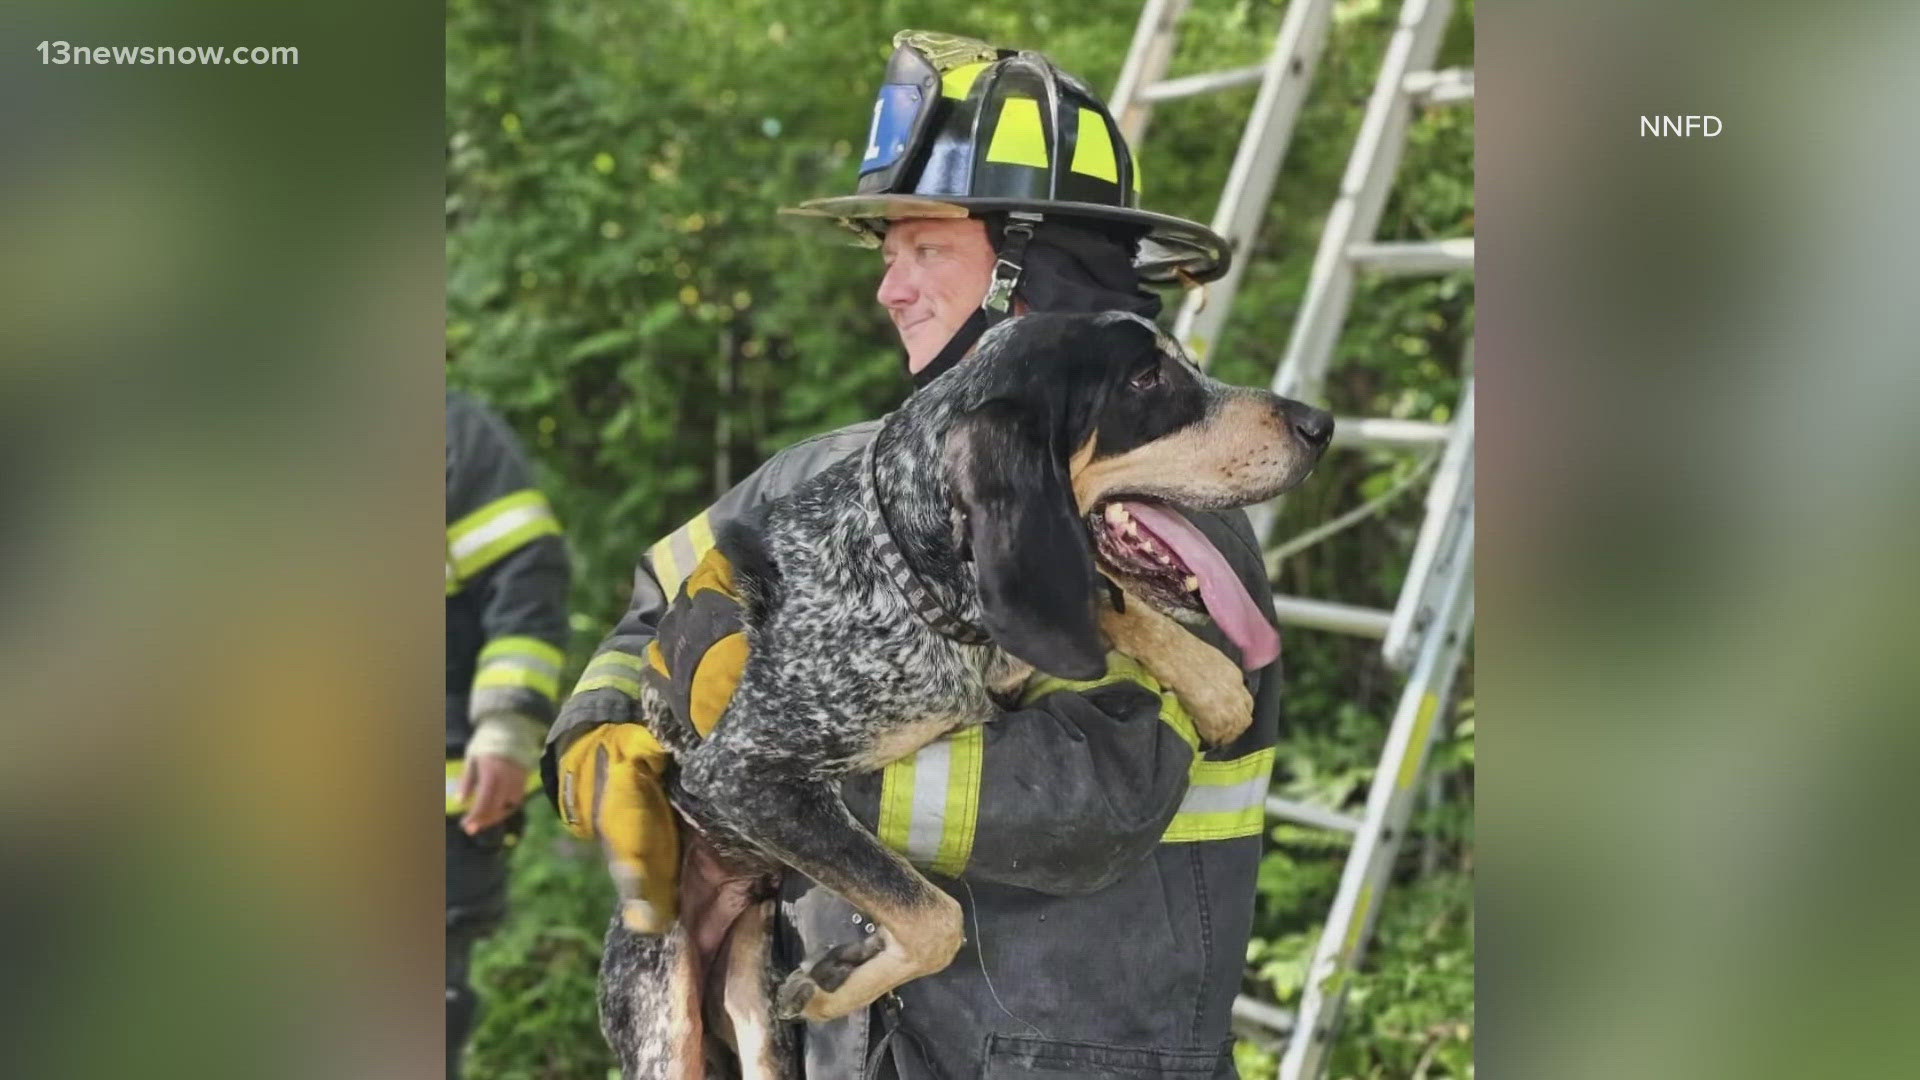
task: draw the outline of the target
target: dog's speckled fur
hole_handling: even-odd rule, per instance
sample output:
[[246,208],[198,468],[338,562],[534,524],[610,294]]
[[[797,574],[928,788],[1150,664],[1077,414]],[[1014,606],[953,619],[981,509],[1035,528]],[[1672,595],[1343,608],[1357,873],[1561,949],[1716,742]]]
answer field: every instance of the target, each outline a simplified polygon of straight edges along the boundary
[[[766,920],[777,875],[789,866],[847,898],[878,926],[865,943],[811,958],[775,989],[760,925],[723,976],[730,1003],[700,1009],[687,931],[647,938],[616,928],[601,973],[604,1027],[629,1080],[703,1080],[732,1055],[698,1051],[724,1041],[753,1049],[744,1075],[781,1078],[794,1069],[794,1025],[754,1026],[751,987],[770,996],[774,1017],[827,1020],[864,1007],[895,986],[946,966],[963,941],[959,906],[854,819],[837,795],[842,777],[878,768],[959,727],[989,720],[1034,667],[1084,679],[1105,666],[1097,620],[1116,639],[1113,611],[1101,611],[1085,517],[1103,497],[1145,496],[1199,509],[1225,509],[1267,499],[1304,478],[1325,446],[1298,434],[1305,406],[1209,380],[1145,319],[1113,312],[1103,315],[1031,315],[1001,324],[984,336],[974,356],[911,397],[876,434],[873,477],[890,530],[908,564],[947,611],[994,634],[995,644],[970,647],[941,636],[921,621],[882,570],[862,507],[862,454],[840,462],[768,506],[756,529],[721,537],[744,601],[750,656],[726,716],[704,741],[649,692],[640,702],[646,722],[676,756],[673,802],[687,823],[733,872],[757,882],[748,920]],[[1134,643],[1171,640],[1171,619],[1134,599],[1157,631],[1131,637]],[[1239,670],[1180,630],[1216,667],[1205,670],[1239,688]]]

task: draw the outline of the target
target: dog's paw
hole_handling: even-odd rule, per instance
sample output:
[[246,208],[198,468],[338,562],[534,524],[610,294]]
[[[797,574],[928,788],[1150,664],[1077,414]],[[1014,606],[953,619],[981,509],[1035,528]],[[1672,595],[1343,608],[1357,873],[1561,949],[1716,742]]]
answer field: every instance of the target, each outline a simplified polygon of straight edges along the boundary
[[829,992],[837,991],[857,967],[876,956],[884,949],[884,943],[877,933],[859,940],[833,947],[804,968],[818,987]]
[[776,992],[773,1012],[777,1020],[802,1020],[818,1023],[836,1019],[853,1011],[864,1003],[840,993],[848,978],[862,963],[878,954],[882,946],[875,935],[862,941],[835,947],[812,963],[791,973]]
[[1194,723],[1197,732],[1207,746],[1219,746],[1233,741],[1246,731],[1252,721],[1253,698],[1241,681],[1237,679],[1211,683],[1198,690],[1181,689],[1178,695],[1183,706]]
[[805,1019],[807,1007],[822,990],[805,969],[791,972],[776,991],[773,1003],[773,1016],[777,1021],[790,1021]]

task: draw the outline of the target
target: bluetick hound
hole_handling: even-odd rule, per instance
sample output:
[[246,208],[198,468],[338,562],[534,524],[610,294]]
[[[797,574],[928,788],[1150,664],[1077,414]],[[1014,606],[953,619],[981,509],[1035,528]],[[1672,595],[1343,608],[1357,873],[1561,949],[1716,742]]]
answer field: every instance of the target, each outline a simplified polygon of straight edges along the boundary
[[[1248,670],[1267,664],[1279,641],[1216,550],[1170,506],[1218,510],[1258,503],[1293,487],[1312,470],[1333,434],[1328,414],[1267,392],[1228,386],[1206,376],[1151,322],[1130,314],[1032,314],[1000,324],[982,338],[973,356],[914,395],[886,419],[865,452],[834,465],[766,508],[754,527],[721,537],[741,597],[750,656],[726,713],[704,740],[650,690],[640,699],[644,719],[675,757],[671,799],[688,828],[689,860],[712,862],[695,876],[730,882],[721,901],[747,913],[720,932],[682,923],[660,937],[614,933],[602,971],[603,1026],[629,1080],[699,1080],[731,1071],[706,1051],[705,1031],[723,1038],[746,1077],[786,1077],[793,1065],[793,1018],[824,1022],[865,1007],[899,984],[946,967],[963,942],[960,905],[867,831],[838,799],[840,778],[879,769],[959,727],[985,722],[1013,700],[1034,669],[1077,680],[1101,676],[1109,646],[1133,656],[1180,695],[1204,740],[1224,744],[1247,728],[1252,704],[1237,666],[1181,626],[1210,616],[1236,645]],[[776,986],[768,942],[777,877],[790,867],[842,895],[878,926],[865,940],[811,958]]]

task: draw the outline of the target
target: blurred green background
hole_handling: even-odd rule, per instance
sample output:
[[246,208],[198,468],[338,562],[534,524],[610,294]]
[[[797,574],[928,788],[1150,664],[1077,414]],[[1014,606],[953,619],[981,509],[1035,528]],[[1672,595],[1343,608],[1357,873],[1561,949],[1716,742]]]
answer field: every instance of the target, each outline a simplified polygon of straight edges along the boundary
[[[452,0],[447,41],[448,379],[496,405],[531,446],[576,558],[574,662],[584,659],[624,609],[637,557],[776,450],[808,434],[886,412],[905,392],[897,343],[874,297],[879,260],[827,231],[776,218],[776,208],[851,189],[876,84],[898,28],[933,28],[1041,50],[1109,94],[1140,12],[1137,0],[1094,0],[1065,11],[996,4],[791,5],[755,0],[668,2]],[[1472,693],[1470,676],[1434,763],[1446,797],[1417,822],[1366,973],[1356,984],[1335,1076],[1466,1076],[1472,1074]],[[594,1076],[609,1065],[595,1022],[594,968],[609,892],[593,852],[568,841],[542,809],[518,857],[514,919],[476,958],[488,1011],[471,1048],[471,1076],[505,1078]],[[1214,369],[1227,380],[1264,386],[1273,376],[1398,6],[1380,0],[1343,0]],[[1460,356],[1472,329],[1473,283],[1461,278],[1362,282],[1328,394],[1340,412],[1446,420],[1460,392]],[[1289,728],[1276,777],[1292,795],[1334,805],[1362,803],[1399,685],[1368,642],[1299,630],[1288,633]],[[1339,880],[1345,837],[1285,826],[1274,829],[1244,989],[1287,1006],[1296,1003],[1316,931]],[[1209,221],[1255,91],[1249,87],[1160,106],[1139,153],[1147,208]],[[1417,117],[1382,235],[1408,239],[1471,235],[1473,223],[1473,110],[1456,106]],[[1390,607],[1420,514],[1419,487],[1371,521],[1288,560],[1277,583],[1288,592]],[[1183,19],[1173,76],[1257,63],[1270,46],[1285,5],[1267,0],[1199,0]],[[1278,536],[1296,532],[1378,494],[1418,464],[1411,455],[1337,453],[1288,505]],[[1472,3],[1458,9],[1440,64],[1472,65]],[[1246,1077],[1270,1075],[1274,1048],[1252,1040],[1239,1049]]]

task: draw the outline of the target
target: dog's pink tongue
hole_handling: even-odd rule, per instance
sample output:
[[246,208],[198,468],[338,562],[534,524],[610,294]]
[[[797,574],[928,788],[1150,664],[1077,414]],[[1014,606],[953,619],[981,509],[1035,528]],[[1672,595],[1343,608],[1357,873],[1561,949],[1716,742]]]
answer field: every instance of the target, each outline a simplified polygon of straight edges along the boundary
[[1272,662],[1280,653],[1280,638],[1221,554],[1199,530],[1178,513],[1150,504],[1126,501],[1125,509],[1174,552],[1199,579],[1201,598],[1213,620],[1241,652],[1244,669],[1255,670]]

